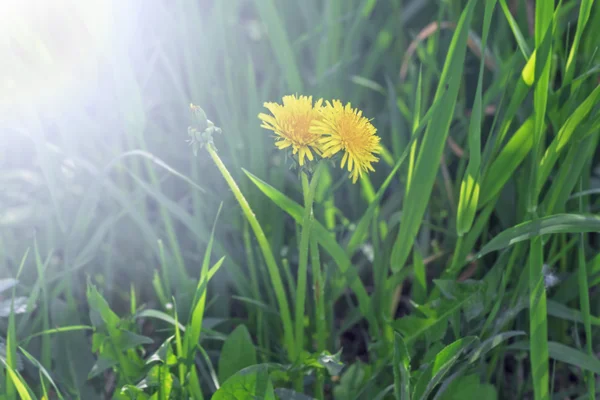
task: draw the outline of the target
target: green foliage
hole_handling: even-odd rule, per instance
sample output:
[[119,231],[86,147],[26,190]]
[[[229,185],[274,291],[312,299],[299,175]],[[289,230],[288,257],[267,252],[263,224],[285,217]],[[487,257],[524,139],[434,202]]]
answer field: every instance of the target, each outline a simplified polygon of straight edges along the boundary
[[231,376],[237,372],[247,367],[257,364],[256,352],[250,334],[244,325],[240,325],[230,334],[224,343],[219,358],[219,362],[218,373],[219,381],[224,382]]
[[226,380],[218,391],[214,395],[211,399],[218,400],[228,400],[259,399],[276,400],[272,382],[269,373],[269,367],[266,365],[256,365],[244,369],[240,371]]
[[[110,2],[54,2],[51,8],[4,7],[2,29],[3,92],[0,116],[0,399],[299,399],[408,400],[598,398],[600,303],[599,209],[600,74],[598,1],[364,0],[349,1],[199,0]],[[382,142],[376,169],[352,185],[336,159],[313,168],[295,169],[292,152],[279,152],[257,118],[264,104],[294,93],[350,102],[372,121]]]

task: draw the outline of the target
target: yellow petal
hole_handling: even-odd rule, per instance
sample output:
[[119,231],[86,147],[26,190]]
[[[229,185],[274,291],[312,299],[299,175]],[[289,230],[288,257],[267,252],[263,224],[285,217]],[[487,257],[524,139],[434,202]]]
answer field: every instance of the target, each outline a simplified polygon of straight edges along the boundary
[[307,158],[311,161],[314,159],[311,151],[307,146],[306,150],[306,154]]
[[341,168],[343,169],[347,160],[348,156],[348,153],[346,152],[343,157],[341,161],[340,169]]
[[284,149],[292,145],[293,144],[289,141],[284,139],[284,140],[277,141],[275,144],[278,149]]

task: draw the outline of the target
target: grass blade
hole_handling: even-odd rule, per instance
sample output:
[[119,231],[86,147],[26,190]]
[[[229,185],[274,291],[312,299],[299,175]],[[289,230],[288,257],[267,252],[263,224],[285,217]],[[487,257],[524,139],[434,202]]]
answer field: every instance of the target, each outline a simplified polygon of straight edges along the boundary
[[273,50],[282,70],[284,73],[289,91],[297,93],[302,91],[303,83],[293,49],[290,43],[287,32],[284,28],[284,21],[279,14],[273,0],[256,0],[254,3],[258,11],[261,18],[269,28],[269,36]]
[[405,264],[424,215],[428,202],[422,200],[429,198],[431,193],[438,169],[456,104],[460,84],[463,71],[469,28],[473,10],[477,1],[470,0],[462,13],[450,46],[433,103],[444,101],[444,107],[438,109],[428,126],[423,138],[416,161],[413,181],[419,184],[408,188],[404,199],[403,220],[392,252],[391,267],[393,272],[399,271]]
[[270,245],[262,228],[246,199],[243,195],[238,186],[218,155],[212,145],[208,145],[207,150],[234,194],[244,213],[254,232],[260,247],[268,269],[272,284],[274,288],[279,308],[281,314],[284,331],[284,340],[285,346],[288,352],[288,356],[292,359],[296,359],[292,320],[289,304],[281,276]]
[[565,74],[563,82],[563,86],[570,84],[575,73],[575,66],[576,68],[575,59],[578,54],[579,45],[585,28],[590,16],[594,0],[582,0],[581,2],[575,35],[573,41],[565,67]]
[[[463,236],[472,226],[479,198],[480,188],[481,139],[482,105],[483,76],[484,74],[485,58],[481,57],[479,73],[469,128],[468,138],[469,148],[469,160],[466,171],[461,183],[457,214],[456,231],[459,236]],[[497,1],[486,1],[484,19],[483,31],[481,43],[481,51],[484,55],[493,12],[496,2]],[[460,251],[455,251],[455,254],[460,254]]]
[[410,356],[403,340],[400,334],[395,333],[394,338],[394,354],[393,361],[394,383],[394,392],[396,400],[410,400],[411,396],[410,379]]
[[570,233],[595,232],[600,230],[600,217],[572,214],[557,214],[532,221],[525,222],[501,232],[486,244],[478,253],[476,257],[481,257],[493,251],[500,250],[519,242],[543,235],[555,233]]

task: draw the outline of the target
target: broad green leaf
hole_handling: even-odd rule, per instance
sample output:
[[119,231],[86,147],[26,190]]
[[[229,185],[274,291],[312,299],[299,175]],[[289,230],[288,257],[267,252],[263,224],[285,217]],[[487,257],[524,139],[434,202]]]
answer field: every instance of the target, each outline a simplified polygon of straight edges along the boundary
[[439,166],[453,116],[463,72],[465,53],[471,19],[476,1],[469,1],[461,15],[451,42],[433,103],[444,102],[444,107],[437,109],[427,127],[420,146],[413,176],[413,184],[407,189],[404,201],[403,220],[392,251],[391,264],[392,271],[396,272],[403,268],[413,244],[429,202],[423,199],[429,199],[437,174]]
[[[98,291],[94,285],[88,284],[87,295],[88,303],[90,307],[91,321],[97,327],[106,324],[109,330],[112,329],[116,329],[120,322],[118,315],[111,310],[108,303]],[[97,316],[92,315],[96,313]],[[98,315],[100,319],[97,318]]]
[[269,374],[269,366],[263,364],[249,367],[238,372],[226,380],[212,397],[212,400],[241,400],[254,399],[277,400],[274,391],[272,383]]
[[490,384],[482,384],[478,375],[467,375],[454,380],[446,389],[441,396],[437,397],[440,400],[461,400],[471,398],[476,395],[478,400],[497,400],[498,396],[496,388]]
[[476,339],[475,337],[465,337],[454,342],[446,347],[437,354],[435,358],[426,369],[422,371],[415,386],[413,393],[413,399],[426,400],[435,387],[440,383],[456,362],[460,356]]
[[249,332],[245,325],[239,325],[227,338],[223,345],[219,358],[218,371],[218,377],[220,382],[225,382],[228,378],[244,368],[257,364],[257,358],[256,351]]
[[497,235],[484,246],[476,256],[481,257],[491,252],[503,249],[519,242],[543,235],[557,233],[569,233],[596,232],[600,231],[600,217],[572,214],[557,214],[532,221],[528,221],[515,226],[504,231]]
[[110,368],[118,364],[118,360],[107,359],[99,356],[96,362],[88,374],[88,379],[92,379],[98,376],[105,371]]
[[151,338],[137,334],[136,333],[124,330],[119,330],[120,333],[114,342],[118,350],[125,351],[129,349],[135,348],[142,345],[152,344],[154,342]]

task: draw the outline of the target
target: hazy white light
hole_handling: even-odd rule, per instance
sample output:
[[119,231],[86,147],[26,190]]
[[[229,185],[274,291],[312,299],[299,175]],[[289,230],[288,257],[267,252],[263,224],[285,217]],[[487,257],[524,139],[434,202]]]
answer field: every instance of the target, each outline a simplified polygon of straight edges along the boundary
[[88,0],[84,1],[64,0],[5,0],[0,8],[0,106],[16,106],[25,103],[35,105],[48,106],[68,99],[82,82],[94,76],[99,60],[109,47],[112,21],[112,2],[108,0]]

